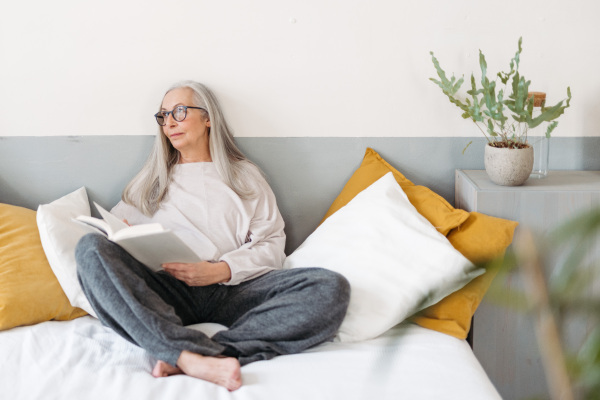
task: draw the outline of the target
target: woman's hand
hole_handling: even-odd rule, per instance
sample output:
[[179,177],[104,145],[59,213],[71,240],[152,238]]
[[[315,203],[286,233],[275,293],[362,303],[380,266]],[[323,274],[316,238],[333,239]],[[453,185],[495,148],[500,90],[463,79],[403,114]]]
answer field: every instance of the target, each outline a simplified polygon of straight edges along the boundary
[[206,261],[203,261],[198,263],[168,263],[162,264],[163,269],[172,276],[184,282],[190,286],[206,286],[214,284],[228,282],[231,278],[231,271],[228,264],[226,262],[222,261],[214,263]]

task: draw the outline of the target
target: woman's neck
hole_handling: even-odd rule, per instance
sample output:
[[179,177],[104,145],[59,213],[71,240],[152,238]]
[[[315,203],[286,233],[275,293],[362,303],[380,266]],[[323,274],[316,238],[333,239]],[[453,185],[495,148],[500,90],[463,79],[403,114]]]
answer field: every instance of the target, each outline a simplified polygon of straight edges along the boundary
[[195,149],[192,151],[188,151],[192,149],[186,149],[183,151],[179,151],[179,159],[178,163],[182,164],[186,163],[207,162],[212,162],[212,157],[207,144],[205,148],[199,149]]
[[189,163],[206,162],[212,162],[212,157],[211,159],[210,155],[206,156],[184,156],[184,155],[180,153],[179,159],[178,163],[181,164]]

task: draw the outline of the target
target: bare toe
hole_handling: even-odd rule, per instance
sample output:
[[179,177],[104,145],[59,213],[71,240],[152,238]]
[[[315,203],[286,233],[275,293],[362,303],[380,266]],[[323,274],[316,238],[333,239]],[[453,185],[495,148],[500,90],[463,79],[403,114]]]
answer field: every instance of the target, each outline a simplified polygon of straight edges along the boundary
[[239,361],[234,358],[225,358],[201,356],[201,355],[185,351],[181,355],[178,361],[178,365],[186,375],[211,382],[224,387],[231,391],[237,390],[242,386],[241,369]]
[[174,367],[167,363],[159,360],[155,365],[151,374],[155,377],[165,377],[178,374],[183,374],[182,370],[176,367]]

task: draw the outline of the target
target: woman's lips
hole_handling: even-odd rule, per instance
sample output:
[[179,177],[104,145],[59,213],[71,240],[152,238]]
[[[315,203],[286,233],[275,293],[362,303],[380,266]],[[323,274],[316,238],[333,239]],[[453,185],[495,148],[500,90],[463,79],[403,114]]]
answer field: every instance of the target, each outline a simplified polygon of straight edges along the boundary
[[174,133],[169,136],[172,139],[180,136],[184,134],[181,132],[177,133]]

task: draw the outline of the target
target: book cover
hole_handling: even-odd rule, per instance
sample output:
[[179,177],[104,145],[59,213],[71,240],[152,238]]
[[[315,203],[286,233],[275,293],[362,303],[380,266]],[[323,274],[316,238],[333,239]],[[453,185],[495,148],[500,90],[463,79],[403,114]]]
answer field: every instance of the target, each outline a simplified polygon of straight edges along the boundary
[[94,203],[103,219],[87,216],[79,216],[74,220],[95,232],[102,234],[125,249],[130,255],[154,271],[160,271],[163,263],[175,262],[190,263],[201,261],[200,257],[171,230],[163,228],[161,224],[157,223],[143,224],[130,226],[106,210],[96,203]]

